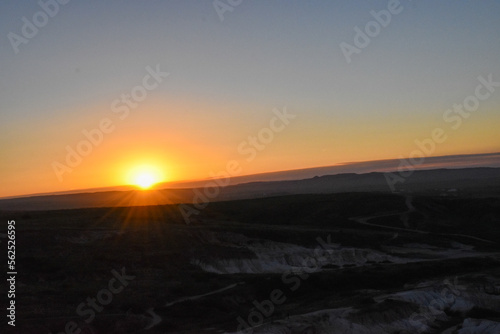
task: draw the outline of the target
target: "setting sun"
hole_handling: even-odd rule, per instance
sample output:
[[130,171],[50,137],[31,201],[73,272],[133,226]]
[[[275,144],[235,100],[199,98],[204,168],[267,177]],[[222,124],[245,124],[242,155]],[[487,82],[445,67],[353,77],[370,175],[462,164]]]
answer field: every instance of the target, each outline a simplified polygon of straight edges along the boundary
[[164,177],[160,170],[155,167],[151,166],[144,165],[135,168],[131,170],[128,176],[128,183],[138,187],[142,189],[148,189],[160,182],[164,181]]
[[136,185],[144,189],[151,187],[155,182],[154,177],[150,174],[145,174],[147,173],[138,175],[135,181]]

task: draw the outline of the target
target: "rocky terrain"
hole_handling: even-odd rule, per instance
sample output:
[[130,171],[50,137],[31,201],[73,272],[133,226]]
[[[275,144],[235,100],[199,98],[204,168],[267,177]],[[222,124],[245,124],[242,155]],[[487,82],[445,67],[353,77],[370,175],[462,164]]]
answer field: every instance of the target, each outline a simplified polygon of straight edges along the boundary
[[[441,196],[416,194],[341,193],[337,194],[301,195],[212,203],[199,213],[190,224],[186,224],[176,205],[43,211],[1,211],[1,219],[16,219],[18,276],[16,299],[18,316],[16,328],[7,333],[68,333],[79,328],[84,333],[461,333],[495,333],[500,331],[500,197]],[[6,231],[2,231],[0,241],[5,242]]]

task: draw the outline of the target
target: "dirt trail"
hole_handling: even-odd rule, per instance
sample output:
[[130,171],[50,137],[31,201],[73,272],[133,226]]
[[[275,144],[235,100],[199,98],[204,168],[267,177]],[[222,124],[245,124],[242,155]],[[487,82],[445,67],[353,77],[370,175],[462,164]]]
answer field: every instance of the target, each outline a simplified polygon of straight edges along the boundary
[[[351,220],[363,225],[383,228],[388,229],[413,233],[428,234],[438,235],[442,236],[459,237],[467,238],[482,242],[496,244],[496,242],[469,235],[448,233],[436,233],[408,228],[409,224],[408,223],[409,214],[413,212],[418,212],[413,205],[413,197],[410,195],[406,195],[406,199],[405,203],[408,209],[408,210],[401,213],[397,213],[391,212],[374,215],[370,216],[360,217],[352,217]],[[383,217],[396,216],[394,215],[399,215],[402,222],[405,227],[395,227],[378,224],[369,223],[368,221],[372,219]]]

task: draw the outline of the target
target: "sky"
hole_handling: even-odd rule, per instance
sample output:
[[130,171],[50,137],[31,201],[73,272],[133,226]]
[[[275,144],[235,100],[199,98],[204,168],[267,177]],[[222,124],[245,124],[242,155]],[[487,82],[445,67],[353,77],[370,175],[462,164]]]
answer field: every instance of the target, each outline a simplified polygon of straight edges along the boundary
[[135,171],[146,169],[163,181],[201,179],[231,171],[239,175],[403,157],[474,154],[500,152],[500,62],[500,1],[395,1],[295,1],[291,0],[141,1],[54,0],[28,1],[5,0],[0,3],[0,172],[1,182],[0,197],[132,184]]

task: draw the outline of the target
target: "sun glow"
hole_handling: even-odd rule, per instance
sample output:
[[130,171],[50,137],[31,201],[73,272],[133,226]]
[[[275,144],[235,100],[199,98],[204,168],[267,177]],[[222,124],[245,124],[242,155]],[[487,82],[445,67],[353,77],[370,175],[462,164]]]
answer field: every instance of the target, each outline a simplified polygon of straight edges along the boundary
[[156,184],[165,180],[163,175],[160,170],[155,167],[147,165],[143,165],[135,168],[130,171],[128,178],[128,183],[138,187],[142,189],[148,189],[152,187]]

